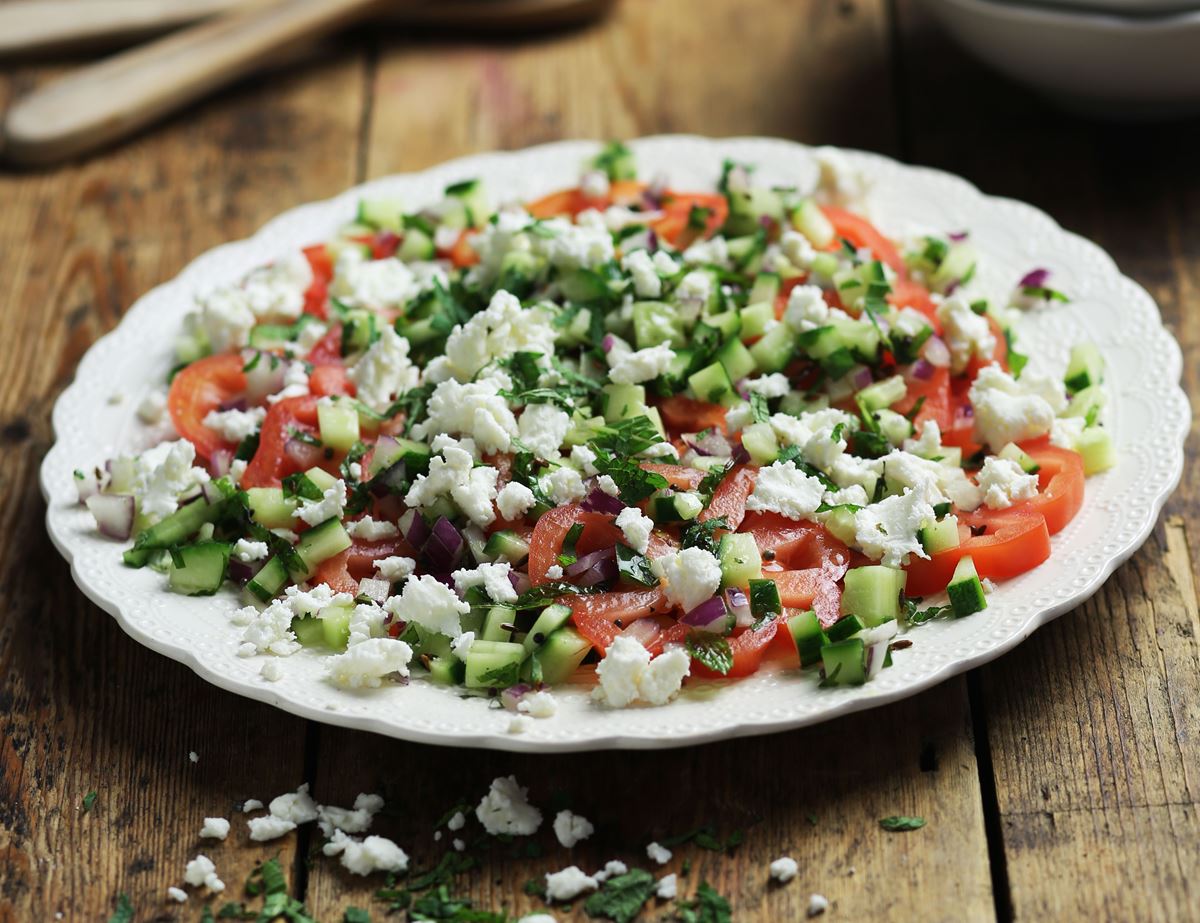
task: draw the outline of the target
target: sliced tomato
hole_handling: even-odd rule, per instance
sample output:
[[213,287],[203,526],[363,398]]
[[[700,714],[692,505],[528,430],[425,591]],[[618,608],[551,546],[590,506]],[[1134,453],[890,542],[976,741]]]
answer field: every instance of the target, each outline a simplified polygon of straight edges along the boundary
[[733,665],[725,675],[711,670],[694,659],[692,664],[692,675],[713,678],[736,678],[750,675],[757,671],[768,648],[772,642],[782,623],[780,619],[773,619],[756,631],[747,629],[729,639],[729,644],[733,657]]
[[1016,512],[1028,510],[1041,514],[1045,518],[1048,531],[1051,535],[1058,533],[1072,520],[1082,507],[1085,493],[1085,476],[1082,458],[1078,453],[1051,445],[1047,438],[1022,443],[1021,447],[1039,466],[1039,492],[1037,497],[1013,506],[1010,510]]
[[315,366],[331,364],[342,364],[342,328],[340,324],[333,324],[323,337],[315,344],[306,357],[307,361]]
[[813,609],[824,627],[833,624],[840,616],[840,591],[838,582],[845,574],[848,564],[831,562],[823,566],[794,570],[775,571],[764,568],[763,576],[775,582],[783,606],[800,609]]
[[327,559],[318,565],[309,581],[313,584],[326,584],[336,593],[347,593],[355,596],[359,591],[358,581],[351,575],[348,565],[351,549],[347,549],[332,557]]
[[316,437],[317,407],[318,398],[313,395],[281,400],[270,407],[261,427],[259,445],[240,482],[242,487],[279,487],[286,476],[311,467],[307,462],[317,463],[317,459],[304,458],[288,451],[288,444],[296,431]]
[[934,302],[928,289],[919,283],[907,278],[901,277],[893,280],[891,293],[887,297],[888,303],[898,308],[910,307],[925,315],[932,325],[935,332],[940,334],[942,326],[937,314],[937,306]]
[[235,352],[202,358],[181,369],[171,383],[167,403],[169,412],[176,431],[195,446],[198,455],[207,460],[219,449],[230,448],[234,445],[203,424],[205,417],[224,403],[239,397],[246,390],[246,377],[241,356]]
[[547,570],[556,563],[567,534],[576,523],[583,523],[584,530],[576,544],[577,551],[583,554],[605,547],[613,546],[624,538],[621,530],[613,525],[613,517],[602,514],[584,511],[580,504],[569,504],[551,509],[539,518],[530,537],[530,549],[528,563],[528,572],[532,585],[537,586],[548,582]]
[[907,278],[907,270],[899,252],[893,243],[866,219],[846,210],[825,205],[821,209],[833,225],[840,247],[840,239],[844,238],[857,248],[869,248],[874,257],[887,264],[902,278]]
[[337,395],[354,396],[356,392],[356,385],[350,380],[347,370],[340,364],[330,363],[326,364],[315,365],[309,376],[309,388],[311,393],[319,397]]
[[642,204],[645,191],[647,184],[637,180],[617,180],[610,183],[609,198],[609,204],[627,206]]
[[[728,218],[728,202],[722,194],[668,192],[663,196],[662,217],[652,222],[651,226],[659,237],[678,249],[684,249],[697,239],[710,237],[718,231]],[[690,225],[693,209],[705,209],[705,220],[703,228],[695,228]]]
[[666,478],[672,487],[682,490],[693,490],[700,484],[704,476],[699,470],[685,466],[661,463],[643,462],[639,466],[644,470],[659,474]]
[[587,207],[585,198],[579,187],[560,190],[542,197],[526,205],[526,211],[535,218],[542,220],[562,216],[574,216]]
[[394,537],[370,542],[355,539],[351,547],[346,550],[348,571],[352,577],[359,580],[374,576],[375,572],[375,562],[384,558],[395,556],[415,557],[417,553],[403,538]]
[[328,315],[327,296],[328,286],[333,276],[333,264],[327,249],[323,244],[305,248],[303,252],[312,270],[313,279],[305,294],[304,313],[325,320]]
[[727,475],[715,491],[709,505],[699,516],[700,522],[719,517],[725,517],[729,530],[737,530],[746,515],[746,500],[754,490],[755,480],[755,469],[747,466],[739,466]]
[[966,380],[973,382],[982,368],[993,363],[999,364],[1003,370],[1008,371],[1008,342],[1003,330],[995,319],[990,315],[986,318],[995,342],[995,346],[991,355],[981,358],[973,355],[965,370]]
[[[1041,514],[1025,510],[985,511],[960,515],[960,543],[957,547],[933,554],[930,559],[913,558],[907,567],[906,594],[913,596],[925,596],[943,591],[947,586],[960,559],[967,554],[971,556],[979,576],[1001,579],[1012,577],[1036,567],[1050,556],[1051,546],[1045,518]],[[987,530],[977,536],[972,534],[971,525]]]
[[764,553],[769,564],[774,564],[785,570],[819,568],[827,564],[844,565],[851,561],[852,555],[848,547],[818,523],[792,520],[775,513],[753,511],[746,514],[738,531],[754,534],[759,550]]
[[658,407],[668,428],[675,433],[692,433],[712,428],[724,433],[726,408],[719,404],[700,401],[681,395],[674,395],[663,400]]
[[477,233],[472,229],[467,229],[462,232],[456,242],[447,255],[455,267],[460,268],[468,267],[479,263],[480,258],[471,241]]
[[913,418],[914,429],[918,434],[926,421],[933,420],[937,423],[941,432],[946,433],[952,429],[954,421],[952,401],[950,371],[948,367],[934,368],[932,375],[927,379],[912,379],[907,381],[908,390],[906,396],[892,407],[897,412],[907,416],[920,400],[920,409]]
[[561,597],[558,601],[572,609],[572,620],[578,631],[603,653],[622,630],[633,622],[654,615],[664,614],[669,608],[663,591],[659,586],[642,590],[609,592],[586,595],[572,595]]

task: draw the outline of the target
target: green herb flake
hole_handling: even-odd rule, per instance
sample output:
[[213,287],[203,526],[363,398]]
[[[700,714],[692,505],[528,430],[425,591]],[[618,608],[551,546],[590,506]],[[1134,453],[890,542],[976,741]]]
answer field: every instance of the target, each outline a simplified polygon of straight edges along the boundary
[[707,668],[722,675],[727,674],[733,665],[733,653],[727,640],[722,636],[706,632],[693,632],[687,636],[686,648],[689,655]]
[[135,911],[128,893],[121,892],[117,899],[114,911],[108,919],[108,923],[133,923],[135,916]]
[[655,877],[645,870],[634,868],[624,874],[608,878],[598,891],[590,896],[584,903],[584,909],[588,916],[611,920],[615,923],[628,923],[636,917],[654,892],[656,884]]
[[891,832],[900,832],[917,830],[925,826],[926,822],[923,817],[915,816],[891,816],[880,819],[879,824],[885,830]]
[[97,791],[93,790],[85,794],[82,800],[82,813],[89,813],[97,801],[98,796]]
[[343,923],[371,923],[370,919],[370,915],[368,911],[360,908],[351,906],[346,909],[343,918]]
[[701,882],[694,900],[677,904],[677,918],[684,923],[732,923],[732,911],[729,902],[705,881]]

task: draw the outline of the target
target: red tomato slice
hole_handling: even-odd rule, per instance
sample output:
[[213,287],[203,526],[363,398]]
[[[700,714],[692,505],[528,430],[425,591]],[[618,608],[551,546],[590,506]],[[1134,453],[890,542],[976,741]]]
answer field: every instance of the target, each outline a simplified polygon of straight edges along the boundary
[[1007,339],[1003,330],[994,318],[990,316],[986,318],[995,341],[995,346],[991,355],[983,359],[973,356],[965,370],[966,380],[973,382],[982,368],[993,363],[999,364],[1003,370],[1008,371],[1007,357],[1008,353]]
[[714,493],[709,506],[697,517],[702,521],[724,516],[730,530],[737,530],[746,515],[746,500],[754,490],[756,474],[754,469],[747,466],[740,466],[728,474]]
[[[710,237],[718,231],[728,218],[728,202],[722,194],[688,193],[667,192],[663,197],[663,216],[650,224],[657,235],[679,249],[684,249],[697,239]],[[704,229],[690,227],[690,220],[693,208],[708,209]]]
[[910,307],[920,312],[928,318],[936,333],[940,333],[942,329],[941,323],[937,316],[937,307],[934,303],[928,290],[922,285],[910,279],[901,277],[896,279],[892,285],[892,291],[886,300],[892,305],[898,308]]
[[704,476],[699,470],[685,466],[661,463],[641,462],[640,467],[644,470],[659,474],[666,478],[672,487],[682,490],[693,490],[700,484]]
[[699,401],[682,395],[676,395],[664,399],[658,406],[667,428],[676,433],[688,432],[692,433],[712,428],[725,433],[725,418],[726,408],[719,404]]
[[823,205],[822,210],[834,227],[835,233],[839,239],[833,249],[840,247],[840,238],[845,238],[857,248],[869,248],[875,258],[887,264],[902,278],[907,278],[907,270],[896,246],[866,219],[843,209]]
[[896,412],[907,415],[922,397],[921,408],[913,419],[915,430],[919,433],[925,422],[931,419],[937,423],[941,432],[946,433],[953,429],[954,417],[952,403],[949,368],[935,368],[930,378],[925,380],[915,379],[907,380],[908,390],[905,398],[895,404],[893,408]]
[[526,211],[536,219],[547,219],[562,216],[574,216],[586,208],[585,199],[580,189],[576,187],[562,190],[544,196],[526,205]]
[[456,268],[465,268],[476,264],[481,260],[471,242],[476,232],[470,228],[462,232],[454,246],[447,255]]
[[328,315],[327,294],[328,287],[333,275],[333,263],[324,244],[305,248],[303,252],[308,261],[314,278],[305,294],[304,312],[325,321]]
[[246,379],[240,354],[234,353],[206,357],[193,362],[178,372],[171,383],[167,404],[172,421],[177,432],[194,445],[199,456],[206,460],[210,459],[216,450],[234,446],[203,424],[204,417],[222,404],[241,395],[246,390]]
[[312,466],[303,462],[315,459],[302,459],[288,453],[287,446],[293,430],[316,435],[317,405],[318,397],[306,396],[281,400],[270,407],[261,427],[259,447],[242,477],[241,484],[242,488],[257,487],[279,487],[284,477]]
[[345,593],[357,595],[359,588],[358,581],[349,573],[348,564],[351,549],[347,549],[332,557],[327,559],[317,566],[309,582],[313,584],[326,584],[336,593]]
[[346,370],[341,364],[330,364],[315,365],[309,377],[309,388],[311,393],[319,397],[336,395],[351,396],[356,395],[356,386],[350,379]]
[[[1037,566],[1050,556],[1051,546],[1045,518],[1037,512],[1006,510],[977,512],[960,516],[960,543],[957,547],[936,553],[929,559],[913,558],[907,568],[906,593],[911,596],[925,596],[942,591],[947,586],[960,559],[965,555],[971,555],[979,576],[1002,579],[1018,575]],[[971,535],[971,525],[988,530],[980,535]]]
[[558,600],[572,609],[572,619],[578,631],[603,653],[621,631],[634,621],[663,613],[669,608],[663,590],[659,587],[640,590],[564,596]]
[[786,570],[819,568],[827,564],[846,565],[852,560],[852,554],[847,546],[827,531],[821,524],[805,521],[795,521],[774,513],[762,512],[747,512],[738,531],[753,534],[761,552],[774,554],[765,556],[767,561]]
[[316,343],[307,356],[307,361],[314,365],[342,364],[342,328],[340,324],[333,324],[325,335]]
[[1085,493],[1085,475],[1081,456],[1076,452],[1050,445],[1047,438],[1022,443],[1022,448],[1039,466],[1039,494],[1035,499],[1017,504],[1008,510],[1000,511],[1007,513],[1029,510],[1040,514],[1045,518],[1048,531],[1051,535],[1058,533],[1072,520],[1082,507]]
[[576,544],[577,551],[582,554],[614,545],[624,539],[621,530],[614,526],[612,517],[603,514],[587,512],[577,503],[552,508],[539,518],[530,538],[528,572],[532,585],[537,586],[548,582],[547,570],[556,563],[567,534],[575,523],[583,523],[584,530]]
[[833,624],[840,616],[840,590],[837,582],[843,577],[847,567],[846,563],[835,564],[831,562],[825,566],[796,570],[772,571],[764,568],[764,577],[775,581],[783,606],[801,609],[813,609],[824,627]]
[[692,675],[713,678],[734,678],[748,676],[757,671],[766,652],[782,623],[780,619],[773,619],[756,631],[747,629],[729,639],[729,644],[733,657],[733,665],[727,674],[721,674],[711,670],[698,661],[692,660]]

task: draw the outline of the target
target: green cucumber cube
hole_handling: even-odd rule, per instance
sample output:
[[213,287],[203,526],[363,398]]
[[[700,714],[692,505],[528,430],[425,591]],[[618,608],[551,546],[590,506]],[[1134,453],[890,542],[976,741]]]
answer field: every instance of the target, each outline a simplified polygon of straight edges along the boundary
[[951,580],[946,588],[955,617],[963,617],[986,609],[987,603],[986,596],[971,556],[965,555],[959,560]]
[[898,618],[900,610],[899,597],[904,588],[906,576],[904,571],[881,565],[868,565],[849,569],[845,575],[841,606],[842,613],[858,615],[868,627],[874,627],[890,619]]
[[722,575],[722,587],[740,586],[748,586],[750,580],[762,577],[762,557],[755,538],[751,533],[727,533],[721,537],[718,554]]

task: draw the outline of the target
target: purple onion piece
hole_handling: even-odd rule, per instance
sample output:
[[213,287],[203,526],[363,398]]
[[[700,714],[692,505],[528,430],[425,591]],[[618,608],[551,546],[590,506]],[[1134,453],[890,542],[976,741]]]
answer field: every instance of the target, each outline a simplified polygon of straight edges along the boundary
[[970,232],[966,230],[954,231],[947,234],[948,239],[955,242],[961,242],[969,238]]
[[720,597],[713,597],[686,613],[681,620],[684,624],[703,630],[717,627],[713,624],[726,616],[727,612],[724,603]]
[[750,456],[746,449],[739,443],[733,450],[732,459],[736,464],[746,464],[750,462]]
[[398,522],[398,528],[410,546],[415,549],[422,548],[429,536],[429,528],[417,510],[409,508],[400,518]]
[[239,584],[243,584],[249,581],[255,575],[255,569],[254,565],[242,561],[234,556],[229,559],[227,572],[230,579]]
[[976,414],[973,406],[969,404],[965,404],[962,408],[961,412],[964,417],[972,417]]
[[602,348],[605,353],[611,352],[615,345],[615,338],[613,334],[606,334],[602,340]]
[[1020,288],[1031,287],[1040,288],[1045,287],[1050,277],[1050,270],[1045,268],[1037,268],[1032,270],[1022,277],[1018,284]]
[[448,572],[454,568],[462,557],[465,543],[461,534],[444,515],[437,520],[422,548],[422,552],[433,570],[437,572]]
[[519,683],[503,690],[500,694],[501,704],[509,711],[518,711],[519,701],[528,693],[533,691],[533,687],[527,684]]
[[648,232],[648,244],[647,249],[652,254],[656,252],[660,247],[658,236],[654,229],[650,229]]
[[617,515],[624,509],[624,505],[618,497],[611,496],[598,488],[593,488],[581,504],[583,511],[612,515]]
[[217,409],[219,411],[229,411],[233,410],[245,412],[249,406],[247,400],[243,397],[237,398],[219,403]]
[[606,560],[611,560],[615,562],[615,546],[611,546],[588,553],[580,557],[565,569],[565,576],[569,578],[578,577]]
[[74,482],[78,497],[78,503],[83,504],[91,497],[97,494],[101,491],[101,484],[99,472],[96,470],[89,472],[81,472],[83,477],[75,477]]
[[515,592],[520,595],[531,589],[532,585],[530,579],[527,574],[516,571],[510,571],[509,576],[510,582]]
[[219,478],[228,474],[233,461],[234,453],[228,449],[222,448],[215,449],[210,457],[209,468],[212,475]]
[[934,365],[924,358],[920,358],[911,366],[911,373],[913,378],[923,381],[927,381],[932,378],[935,371]]
[[129,495],[107,494],[95,494],[87,499],[86,505],[94,517],[99,531],[105,536],[119,540],[128,540],[132,533],[136,509],[134,497]]
[[658,627],[653,619],[636,619],[621,632],[621,636],[631,638],[644,646],[648,646],[658,635]]
[[956,278],[951,280],[950,282],[946,284],[944,292],[945,295],[952,295],[956,291],[962,281]]
[[873,381],[873,377],[870,368],[863,367],[856,371],[853,375],[851,382],[855,390],[860,390],[871,385]]
[[951,357],[949,349],[942,338],[935,336],[930,336],[920,350],[920,356],[936,368],[945,368],[951,365]]
[[290,438],[284,444],[284,453],[303,470],[316,466],[322,460],[323,450],[319,447],[311,445],[298,439]]
[[408,480],[406,463],[402,460],[390,466],[374,478],[371,483],[371,492],[377,496],[385,496],[390,493],[398,492],[403,489]]

